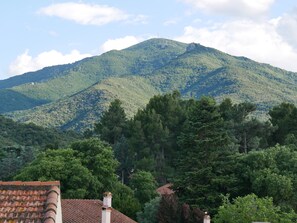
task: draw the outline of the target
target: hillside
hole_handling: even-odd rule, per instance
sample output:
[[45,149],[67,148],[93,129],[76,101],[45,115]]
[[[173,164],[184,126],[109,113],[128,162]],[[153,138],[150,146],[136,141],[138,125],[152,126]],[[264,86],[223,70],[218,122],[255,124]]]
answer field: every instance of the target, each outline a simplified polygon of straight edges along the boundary
[[54,129],[49,129],[34,125],[35,124],[26,124],[14,122],[13,120],[4,117],[0,115],[0,134],[1,148],[20,147],[20,146],[27,147],[25,146],[34,147],[37,149],[43,149],[47,146],[54,146],[63,147],[67,146],[71,143],[81,138],[82,137],[74,132],[64,132],[58,131]]
[[[1,81],[0,87],[3,94],[0,94],[0,101],[2,105],[0,112],[22,122],[32,122],[39,125],[56,127],[66,129],[83,130],[92,126],[94,122],[100,118],[100,114],[115,97],[121,99],[129,117],[131,117],[137,109],[143,107],[152,95],[177,90],[181,92],[184,97],[193,97],[198,98],[203,95],[211,95],[219,101],[229,96],[234,102],[249,101],[258,105],[258,114],[263,114],[272,106],[284,101],[297,104],[297,74],[256,62],[244,57],[235,57],[212,48],[205,47],[196,43],[187,44],[165,39],[151,39],[120,51],[114,50],[101,55],[84,59],[73,64],[54,66]],[[9,100],[12,96],[14,100]]]
[[22,122],[32,122],[44,126],[65,129],[83,130],[87,128],[93,128],[93,124],[98,121],[102,112],[108,107],[110,102],[114,99],[117,98],[121,100],[128,115],[132,116],[136,112],[138,108],[144,107],[152,96],[159,93],[157,90],[152,87],[148,81],[140,77],[136,77],[118,78],[112,77],[94,85],[84,91],[83,91],[71,96],[53,103],[40,106],[30,110],[16,112],[10,115],[15,119]]

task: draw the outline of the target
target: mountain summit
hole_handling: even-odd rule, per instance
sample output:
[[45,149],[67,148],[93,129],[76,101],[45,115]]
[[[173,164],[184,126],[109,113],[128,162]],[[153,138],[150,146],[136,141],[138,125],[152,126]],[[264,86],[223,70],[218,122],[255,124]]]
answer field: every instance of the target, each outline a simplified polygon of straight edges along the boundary
[[128,115],[132,116],[139,108],[143,107],[154,94],[169,92],[179,90],[184,97],[191,97],[198,98],[204,95],[212,96],[219,101],[227,97],[236,102],[249,101],[258,105],[259,112],[266,111],[272,106],[284,101],[288,102],[297,103],[297,73],[287,71],[265,64],[259,63],[244,57],[235,57],[212,48],[206,47],[196,43],[187,44],[167,39],[151,39],[122,50],[113,50],[98,56],[87,58],[71,64],[48,67],[38,71],[25,74],[0,81],[0,101],[1,105],[0,112],[22,122],[32,122],[38,125],[68,129],[83,130],[92,126],[94,122],[99,120],[101,112],[106,109],[112,99],[118,98],[122,101]]

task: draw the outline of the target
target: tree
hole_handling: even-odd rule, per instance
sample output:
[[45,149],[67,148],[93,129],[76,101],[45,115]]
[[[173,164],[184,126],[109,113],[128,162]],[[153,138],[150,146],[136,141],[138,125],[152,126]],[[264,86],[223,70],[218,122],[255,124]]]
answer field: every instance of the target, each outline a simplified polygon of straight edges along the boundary
[[230,223],[228,222],[237,223],[265,222],[282,223],[291,223],[296,222],[297,218],[296,213],[292,211],[288,213],[282,212],[280,208],[273,205],[272,198],[259,198],[254,194],[250,194],[244,197],[239,197],[235,199],[231,203],[228,197],[224,197],[223,201],[223,205],[219,207],[218,213],[214,219],[214,223]]
[[157,215],[158,219],[158,223],[163,223],[180,222],[181,214],[181,207],[177,197],[175,194],[165,194],[161,196],[161,198],[159,208]]
[[190,110],[179,140],[180,152],[180,158],[177,163],[177,173],[174,179],[174,187],[182,201],[191,205],[210,212],[215,210],[220,204],[219,196],[221,193],[225,194],[230,192],[234,187],[233,164],[231,155],[236,152],[230,146],[230,140],[225,129],[224,122],[215,103],[214,99],[204,97],[195,103]]
[[247,153],[252,150],[262,149],[268,147],[268,139],[272,133],[276,129],[271,126],[270,122],[261,122],[257,119],[250,116],[256,109],[256,105],[248,102],[245,102],[237,104],[232,104],[232,100],[227,98],[219,106],[221,114],[227,124],[227,128],[231,137],[231,138],[235,139],[235,143],[239,146],[239,152],[243,153]]
[[98,183],[89,170],[85,167],[83,165],[80,159],[76,156],[76,152],[71,149],[61,149],[57,150],[48,150],[39,154],[35,160],[29,165],[23,169],[22,169],[20,173],[14,177],[15,180],[32,181],[46,181],[57,180],[61,181],[61,188],[64,198],[83,198],[88,197],[90,191],[88,190],[91,185],[95,187]]
[[100,139],[105,141],[113,145],[124,135],[127,126],[127,120],[126,115],[124,110],[121,106],[122,102],[118,99],[115,99],[115,100],[111,102],[109,107],[107,111],[104,112],[99,122],[95,124],[95,129],[94,129],[97,134],[99,134]]
[[282,103],[279,105],[274,107],[270,110],[268,114],[270,115],[270,121],[272,125],[277,127],[276,131],[273,134],[271,138],[272,145],[276,144],[277,143],[283,144],[285,142],[286,138],[289,134],[294,134],[292,135],[297,136],[297,109],[294,104],[288,103]]
[[249,152],[251,153],[237,157],[237,166],[235,169],[237,173],[239,194],[242,196],[250,193],[254,193],[261,197],[269,196],[273,198],[274,203],[284,208],[289,208],[297,210],[297,198],[295,195],[297,192],[296,188],[297,178],[297,169],[295,164],[297,161],[297,152],[289,147],[283,146],[276,146],[265,150]]
[[130,182],[130,187],[134,190],[136,198],[140,201],[141,204],[144,204],[148,202],[152,199],[157,196],[156,190],[157,188],[157,184],[153,176],[150,172],[142,171],[137,171],[136,173],[132,174]]
[[157,215],[160,203],[160,201],[161,197],[157,196],[149,202],[144,205],[144,207],[143,211],[137,213],[137,221],[143,223],[158,223]]
[[90,191],[90,195],[96,197],[100,196],[104,192],[112,189],[114,184],[116,184],[117,180],[117,176],[115,175],[116,169],[118,165],[118,161],[115,159],[113,151],[111,147],[106,143],[99,140],[100,139],[90,138],[92,139],[87,139],[75,142],[71,146],[72,150],[79,152],[77,155],[80,159],[82,163],[92,174],[100,184],[100,186],[97,185],[97,188],[92,188],[92,191]]
[[131,188],[119,182],[113,186],[112,192],[111,190],[113,197],[113,207],[117,209],[117,210],[134,219],[136,219],[136,213],[140,211],[141,209],[141,205],[138,199],[135,197],[134,192]]
[[11,180],[16,173],[20,170],[27,164],[34,160],[34,159],[36,155],[36,148],[30,146],[26,146],[14,145],[16,146],[11,146],[5,147],[1,149],[2,155],[2,157],[0,157],[0,180]]
[[[135,151],[135,168],[148,171],[152,171],[159,184],[165,184],[172,175],[174,163],[173,162],[176,156],[177,148],[176,138],[180,131],[182,125],[185,119],[185,111],[182,105],[183,104],[179,92],[176,91],[171,94],[157,95],[152,98],[144,109],[138,111],[133,120],[129,124],[129,130],[128,139],[131,151]],[[148,166],[143,165],[144,163],[150,165]]]

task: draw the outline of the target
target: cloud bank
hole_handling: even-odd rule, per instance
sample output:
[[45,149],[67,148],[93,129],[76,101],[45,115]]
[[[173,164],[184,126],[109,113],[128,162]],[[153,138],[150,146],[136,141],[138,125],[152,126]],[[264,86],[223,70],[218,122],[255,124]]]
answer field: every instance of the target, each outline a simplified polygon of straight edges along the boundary
[[83,25],[99,25],[97,26],[105,25],[109,23],[122,21],[127,22],[144,22],[147,16],[141,15],[131,15],[117,8],[105,5],[101,5],[78,3],[69,2],[65,3],[54,4],[47,7],[42,8],[37,12],[40,14],[50,16],[55,16],[63,19],[70,20]]
[[20,55],[10,64],[9,69],[9,76],[12,76],[21,74],[32,71],[35,71],[43,68],[49,66],[64,64],[71,63],[82,59],[91,56],[90,54],[82,54],[77,50],[73,50],[68,54],[62,54],[61,52],[54,50],[48,51],[41,53],[35,57],[33,57],[29,54],[29,50],[27,50],[22,54]]
[[[213,26],[201,27],[188,26],[184,28],[184,34],[174,39],[180,41],[189,43],[192,42],[197,42],[203,45],[215,48],[233,55],[240,56],[245,56],[257,61],[274,65],[288,70],[297,71],[297,65],[291,62],[297,60],[297,50],[286,40],[286,36],[281,34],[278,30],[280,26],[281,17],[277,21],[273,20],[261,23],[250,20],[239,20],[216,24],[211,25]],[[297,31],[293,32],[296,36]]]
[[273,4],[274,0],[220,0],[180,0],[180,1],[190,5],[199,10],[203,10],[204,12],[213,13],[218,13],[230,16],[240,16],[238,17],[247,16],[253,16],[261,14],[266,13],[272,4]]

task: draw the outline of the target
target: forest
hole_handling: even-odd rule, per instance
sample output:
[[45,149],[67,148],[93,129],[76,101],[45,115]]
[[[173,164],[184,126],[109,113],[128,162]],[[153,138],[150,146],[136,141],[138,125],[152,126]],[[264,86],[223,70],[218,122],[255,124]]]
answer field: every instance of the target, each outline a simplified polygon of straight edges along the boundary
[[[25,146],[7,150],[7,145],[3,145],[0,154],[0,163],[1,167],[13,164],[20,160],[24,160],[22,164],[7,175],[4,171],[0,171],[0,180],[60,180],[63,198],[78,198],[101,199],[102,193],[108,190],[113,193],[113,207],[141,223],[156,223],[175,222],[186,223],[203,222],[204,211],[210,213],[213,223],[249,223],[253,221],[292,223],[297,221],[297,107],[293,104],[284,102],[271,108],[264,119],[259,119],[255,114],[257,108],[255,104],[248,102],[234,103],[228,98],[219,103],[209,96],[198,99],[183,99],[178,91],[166,94],[153,96],[145,107],[141,109],[131,118],[127,117],[120,100],[116,99],[110,103],[109,107],[98,120],[93,129],[88,129],[80,136],[70,134],[66,144],[58,143],[66,140],[56,137],[56,144],[41,143],[38,147]],[[171,183],[174,194],[161,196],[156,193],[157,187]]]

